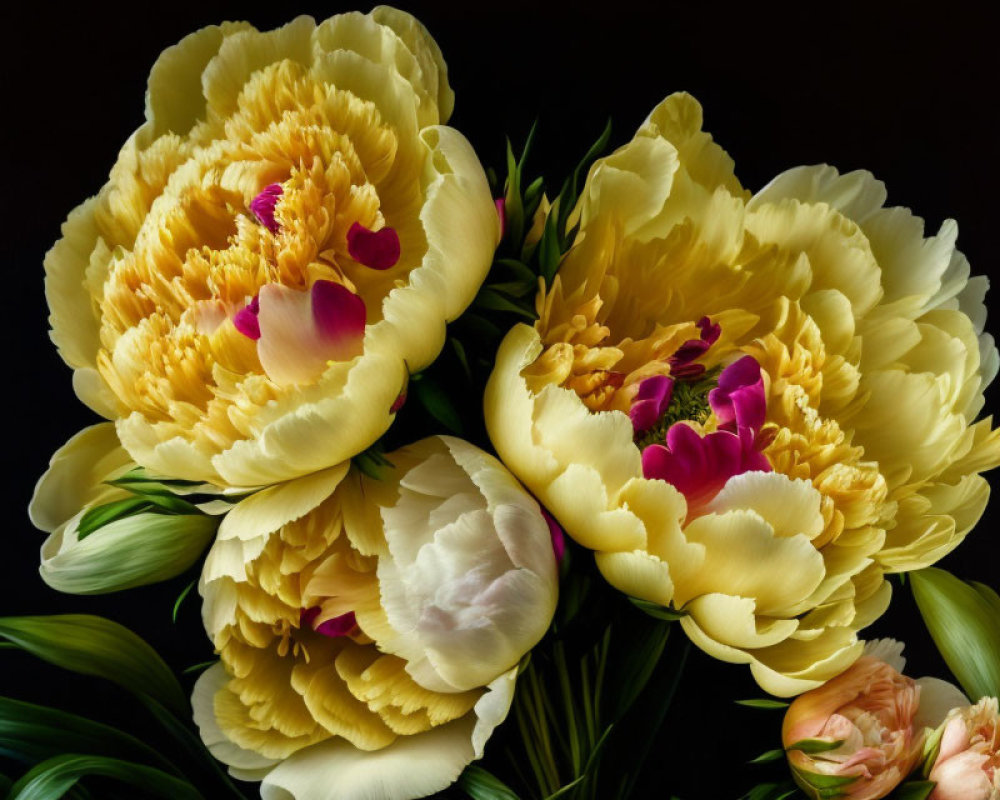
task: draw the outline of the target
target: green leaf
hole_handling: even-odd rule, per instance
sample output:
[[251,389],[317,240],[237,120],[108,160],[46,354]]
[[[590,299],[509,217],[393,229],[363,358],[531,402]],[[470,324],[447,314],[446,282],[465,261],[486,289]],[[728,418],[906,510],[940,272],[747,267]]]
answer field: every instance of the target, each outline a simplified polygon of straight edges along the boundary
[[77,533],[78,539],[82,540],[90,534],[107,524],[135,513],[147,510],[153,506],[148,500],[142,497],[130,497],[122,500],[97,506],[86,511],[81,517],[77,526]]
[[629,647],[620,649],[619,661],[614,665],[613,680],[611,684],[616,690],[614,713],[613,719],[620,720],[632,706],[651,678],[663,653],[672,627],[660,621],[633,615],[644,624],[637,631],[638,625],[633,625],[626,632]]
[[560,237],[565,237],[567,233],[566,228],[567,221],[578,199],[578,187],[581,175],[586,175],[592,163],[606,148],[610,139],[612,128],[612,123],[610,117],[601,134],[584,156],[571,175],[564,184],[560,192],[557,219],[557,227]]
[[474,306],[495,311],[503,311],[515,313],[525,319],[533,322],[536,318],[534,311],[526,308],[507,295],[487,286],[480,290],[474,301]]
[[734,701],[736,704],[747,707],[761,709],[784,709],[789,707],[790,703],[769,698],[761,698],[757,699],[747,699]]
[[518,795],[510,788],[491,773],[471,763],[462,773],[457,783],[458,788],[464,790],[467,795],[475,800],[519,800]]
[[54,615],[49,616],[11,617],[0,618],[0,635],[42,660],[71,671],[107,679],[142,697],[150,696],[181,717],[190,714],[187,697],[171,670],[146,642],[123,626],[101,617],[89,615]]
[[747,762],[750,764],[756,764],[767,763],[779,760],[784,759],[785,755],[785,751],[781,749],[774,749],[765,752]]
[[976,581],[969,581],[969,585],[973,587],[978,593],[984,597],[991,608],[996,619],[1000,620],[1000,595],[993,589],[987,585]]
[[31,765],[54,756],[70,752],[109,756],[151,764],[178,774],[178,770],[157,751],[132,736],[113,727],[65,712],[0,696],[0,754]]
[[798,750],[809,755],[832,751],[840,747],[844,744],[844,740],[839,740],[829,741],[818,739],[802,739],[788,746],[785,750]]
[[499,258],[494,263],[501,266],[510,272],[515,279],[526,282],[537,283],[537,275],[533,270],[520,260],[507,258]]
[[771,782],[757,785],[741,798],[741,800],[784,800],[797,794],[799,790],[789,781]]
[[454,433],[460,434],[464,431],[461,419],[450,396],[436,381],[424,375],[420,380],[411,382],[412,392],[432,417]]
[[940,569],[928,568],[911,573],[910,581],[918,607],[929,631],[945,661],[963,688],[974,702],[985,696],[1000,696],[1000,622],[993,597]]
[[889,800],[926,800],[934,790],[936,786],[936,782],[930,781],[910,781],[902,784],[889,796]]
[[562,253],[557,214],[550,214],[546,219],[541,238],[538,245],[538,260],[541,274],[545,281],[546,285],[551,285],[558,270],[561,262]]
[[452,337],[449,340],[452,346],[464,374],[470,383],[474,380],[467,356],[464,346],[459,339]]
[[196,585],[197,581],[193,580],[185,587],[177,598],[173,606],[171,616],[172,622],[176,623],[180,606],[188,595]]
[[647,614],[657,619],[668,621],[676,621],[688,615],[687,612],[675,610],[652,602],[629,596],[629,600],[638,608]]
[[8,796],[9,800],[54,800],[63,796],[82,778],[89,775],[99,775],[143,789],[144,796],[163,798],[167,800],[204,800],[203,796],[189,783],[154,768],[103,756],[64,754],[49,759],[35,766],[12,786]]
[[846,794],[843,790],[857,780],[857,776],[838,776],[819,774],[793,768],[792,773],[796,781],[805,792],[814,800],[831,800],[842,797]]
[[81,541],[66,541],[55,555],[43,561],[39,571],[44,581],[57,590],[73,594],[96,594],[117,591],[166,580],[182,573],[194,564],[210,543],[220,522],[220,517],[202,515],[169,515],[146,512],[118,519],[105,525]]

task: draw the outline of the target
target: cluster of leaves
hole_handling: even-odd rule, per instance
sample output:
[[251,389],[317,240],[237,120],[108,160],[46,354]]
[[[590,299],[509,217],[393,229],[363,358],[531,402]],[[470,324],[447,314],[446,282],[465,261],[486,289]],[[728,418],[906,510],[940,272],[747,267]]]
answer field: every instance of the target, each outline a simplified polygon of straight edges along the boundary
[[[212,757],[192,729],[187,694],[169,667],[143,639],[117,623],[90,614],[0,618],[0,637],[4,637],[3,649],[18,649],[62,669],[112,682],[135,697],[148,713],[140,736],[61,710],[0,697],[0,757],[28,769],[17,778],[0,775],[0,788],[10,800],[54,800],[61,797],[88,800],[96,796],[109,799],[147,797],[168,800],[206,800],[210,798],[246,799]],[[167,745],[155,748],[143,741],[154,728]]]

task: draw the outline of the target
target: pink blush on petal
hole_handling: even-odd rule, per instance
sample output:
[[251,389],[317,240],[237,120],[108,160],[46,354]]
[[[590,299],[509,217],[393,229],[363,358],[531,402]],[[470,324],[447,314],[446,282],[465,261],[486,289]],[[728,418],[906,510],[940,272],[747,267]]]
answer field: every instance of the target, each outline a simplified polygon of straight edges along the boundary
[[366,320],[366,310],[362,299],[342,285],[331,281],[319,280],[313,284],[311,291],[312,314],[318,334],[329,345],[328,358],[332,360],[349,360],[360,352],[359,344],[364,335]]
[[259,320],[259,296],[254,296],[250,303],[234,315],[233,322],[238,331],[252,340],[258,340],[261,336]]
[[395,229],[387,226],[377,231],[370,230],[356,221],[348,231],[347,236],[348,252],[351,258],[367,267],[378,270],[385,270],[390,268],[398,262],[401,252],[400,240]]
[[505,198],[496,198],[495,203],[500,223],[500,238],[502,239],[506,231],[506,207]]

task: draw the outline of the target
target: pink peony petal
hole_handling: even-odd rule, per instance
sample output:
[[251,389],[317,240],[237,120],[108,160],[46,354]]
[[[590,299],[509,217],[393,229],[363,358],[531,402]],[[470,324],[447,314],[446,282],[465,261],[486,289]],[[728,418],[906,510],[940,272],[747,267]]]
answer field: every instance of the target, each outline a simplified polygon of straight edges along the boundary
[[312,311],[317,331],[328,346],[327,352],[329,360],[348,360],[357,354],[358,339],[363,338],[366,321],[366,310],[362,299],[342,285],[331,281],[317,280],[311,288]]
[[654,426],[666,410],[671,400],[674,380],[668,376],[658,375],[643,380],[640,384],[629,411],[635,433],[641,433]]
[[757,433],[765,422],[766,404],[763,381],[759,365],[752,356],[745,356],[724,369],[719,378],[718,386],[709,393],[709,403],[719,422],[719,429],[734,433],[741,429],[747,429]]
[[566,546],[564,533],[562,529],[553,517],[548,513],[546,509],[541,508],[542,515],[548,525],[552,544],[557,563],[561,563],[565,555]]
[[278,183],[267,185],[250,203],[250,210],[265,227],[274,234],[278,233],[280,227],[275,219],[274,214],[276,203],[283,193],[283,187]]
[[333,638],[350,635],[357,627],[355,612],[352,611],[326,621],[314,627],[315,631],[325,636]]
[[348,254],[356,261],[372,269],[381,270],[389,269],[399,261],[401,251],[399,238],[395,229],[387,226],[377,231],[370,230],[355,221],[347,233]]
[[257,348],[258,356],[267,376],[280,385],[310,383],[322,374],[330,361],[347,361],[362,353],[365,327],[365,308],[362,299],[343,286],[330,281],[321,280],[314,283],[310,291],[302,291],[276,284],[267,284],[260,290],[258,319],[260,331]]
[[234,315],[233,322],[238,331],[249,338],[257,341],[261,336],[259,320],[259,296],[254,296],[250,303]]
[[353,611],[330,619],[318,625],[314,624],[322,609],[318,606],[313,606],[307,609],[300,609],[300,628],[311,628],[316,632],[322,635],[333,638],[350,635],[357,629],[356,617]]
[[698,377],[705,372],[704,366],[691,363],[697,358],[703,355],[718,339],[721,333],[721,325],[711,323],[709,316],[704,316],[696,323],[700,330],[700,338],[685,341],[668,360],[671,367],[671,374],[678,379],[690,379]]

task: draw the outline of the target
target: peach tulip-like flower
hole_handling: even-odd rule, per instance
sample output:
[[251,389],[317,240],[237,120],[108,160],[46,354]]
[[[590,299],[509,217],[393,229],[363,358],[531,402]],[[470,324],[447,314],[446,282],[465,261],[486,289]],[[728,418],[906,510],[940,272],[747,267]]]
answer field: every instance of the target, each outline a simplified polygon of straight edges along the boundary
[[939,750],[928,777],[937,784],[927,800],[1000,800],[1000,711],[997,698],[984,697],[977,704],[953,710],[945,722]]
[[150,71],[145,122],[125,144],[102,190],[71,213],[44,264],[53,341],[74,372],[74,388],[83,401],[116,424],[121,443],[135,461],[155,473],[227,487],[257,487],[295,478],[351,458],[372,444],[390,425],[409,373],[429,365],[444,344],[445,324],[465,310],[489,269],[500,227],[484,171],[466,138],[445,124],[455,103],[441,52],[424,27],[409,14],[382,6],[368,14],[342,13],[319,23],[303,16],[274,31],[258,31],[245,22],[202,28],[163,53]]
[[886,796],[912,772],[922,755],[924,742],[930,727],[937,724],[952,704],[964,702],[964,696],[950,684],[933,678],[912,679],[903,675],[902,644],[890,640],[870,642],[864,655],[844,672],[821,687],[800,695],[789,707],[783,723],[782,739],[795,780],[810,798],[850,797],[854,800],[875,800]]
[[857,633],[884,613],[892,593],[884,574],[927,567],[955,547],[983,513],[990,489],[980,473],[1000,463],[1000,437],[979,414],[999,359],[991,337],[984,333],[986,279],[974,276],[956,244],[957,226],[950,219],[932,236],[908,209],[885,206],[886,188],[867,172],[843,174],[827,166],[793,168],[753,195],[739,184],[731,158],[702,129],[702,109],[692,97],[679,93],[657,105],[631,141],[593,165],[569,225],[579,230],[552,283],[537,297],[538,322],[512,328],[500,347],[484,401],[488,431],[500,457],[578,543],[593,550],[603,577],[625,594],[682,612],[681,626],[697,645],[720,660],[748,664],[761,687],[785,697],[817,687],[854,663],[864,649]]

